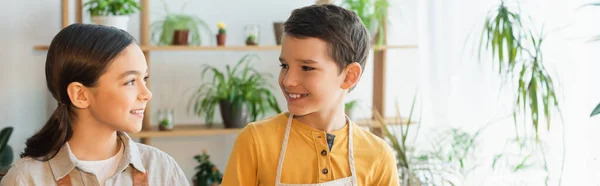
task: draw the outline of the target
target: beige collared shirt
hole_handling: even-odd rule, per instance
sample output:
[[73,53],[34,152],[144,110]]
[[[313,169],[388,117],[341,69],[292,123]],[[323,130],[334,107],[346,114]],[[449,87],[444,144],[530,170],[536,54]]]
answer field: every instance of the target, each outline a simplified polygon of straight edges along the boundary
[[[148,181],[149,185],[166,186],[189,186],[189,182],[175,160],[167,154],[153,147],[136,143],[125,133],[118,132],[118,136],[124,144],[124,150],[122,158],[120,159],[116,173],[105,182],[106,186],[121,185],[125,186],[132,185],[132,171],[146,172],[148,176]],[[67,145],[63,145],[55,157],[47,161],[41,161],[28,157],[20,159],[10,168],[8,172],[2,179],[0,186],[56,185],[57,181],[69,174],[73,186],[99,186],[98,180],[94,174],[85,171],[81,169],[80,163]]]

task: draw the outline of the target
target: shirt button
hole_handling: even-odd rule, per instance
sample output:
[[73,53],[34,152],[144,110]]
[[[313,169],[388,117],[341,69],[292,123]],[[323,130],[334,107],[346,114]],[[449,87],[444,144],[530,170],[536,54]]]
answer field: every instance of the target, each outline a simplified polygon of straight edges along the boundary
[[322,171],[323,174],[327,174],[328,173],[328,169],[326,168],[325,167]]
[[327,155],[327,151],[325,150],[324,149],[321,153],[322,156],[326,156]]

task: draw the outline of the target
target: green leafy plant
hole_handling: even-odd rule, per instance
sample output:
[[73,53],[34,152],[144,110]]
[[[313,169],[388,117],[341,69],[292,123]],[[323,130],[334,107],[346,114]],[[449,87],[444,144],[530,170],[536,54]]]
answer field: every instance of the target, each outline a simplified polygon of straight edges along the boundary
[[349,111],[355,108],[358,104],[358,100],[351,100],[353,101],[346,102],[345,105],[345,110],[348,111]]
[[246,104],[248,107],[251,121],[255,121],[270,111],[274,111],[280,113],[281,111],[273,94],[269,88],[273,88],[268,83],[266,78],[267,74],[260,73],[252,67],[252,60],[261,60],[257,55],[249,54],[241,58],[233,68],[226,64],[226,70],[222,71],[212,66],[206,65],[203,67],[202,78],[210,71],[213,75],[211,81],[203,83],[192,96],[191,107],[198,116],[206,116],[206,123],[211,124],[213,120],[215,109],[221,102],[229,102],[235,105]]
[[492,11],[485,21],[484,27],[480,37],[479,52],[480,57],[484,50],[490,51],[493,59],[492,61],[498,69],[500,75],[508,80],[519,79],[516,83],[518,86],[514,93],[517,98],[514,107],[513,116],[517,138],[519,137],[517,116],[522,115],[525,122],[528,115],[534,127],[536,139],[538,139],[538,135],[540,119],[544,117],[546,121],[546,129],[550,130],[551,112],[554,108],[560,112],[559,104],[557,100],[553,79],[544,66],[544,60],[541,47],[544,41],[543,28],[541,35],[534,35],[532,31],[523,27],[521,20],[521,14],[509,10],[503,0],[500,5]]
[[[415,94],[409,113],[408,120],[402,125],[398,126],[388,126],[379,112],[375,108],[373,112],[376,123],[380,125],[382,129],[384,139],[386,139],[396,153],[397,164],[400,174],[401,185],[413,186],[430,185],[456,185],[461,175],[458,167],[452,164],[452,162],[445,158],[440,151],[427,152],[422,154],[416,154],[414,148],[418,145],[409,145],[407,140],[413,135],[416,140],[420,127],[417,127],[415,134],[409,132],[412,125],[414,125],[413,116],[417,98]],[[396,104],[398,123],[401,122],[399,108]],[[469,149],[464,150],[469,152]],[[464,162],[466,160],[460,159]]]
[[197,155],[193,157],[199,164],[199,165],[195,167],[196,171],[197,171],[194,176],[194,180],[197,185],[198,186],[207,186],[218,185],[222,182],[223,176],[223,175],[219,170],[210,160],[210,156],[205,152],[204,151],[201,155]]
[[134,0],[90,0],[83,5],[85,6],[92,16],[112,16],[127,15],[135,13],[140,9],[139,4]]
[[6,127],[0,131],[0,172],[2,172],[6,173],[10,167],[14,159],[13,150],[12,148],[8,143],[13,131],[13,127]]
[[377,35],[377,45],[383,44],[386,33],[385,32],[384,25],[387,21],[387,16],[389,4],[388,0],[344,0],[343,5],[344,6],[353,11],[360,17],[363,23],[372,33]]
[[[202,43],[201,35],[202,31],[207,33],[212,36],[212,33],[209,28],[205,21],[196,16],[183,13],[184,4],[180,13],[174,13],[169,10],[168,6],[164,0],[162,0],[163,4],[165,8],[165,11],[167,14],[163,19],[153,22],[151,26],[153,42],[158,45],[169,45],[173,44],[173,36],[176,30],[188,30],[191,37],[190,45],[201,45]],[[212,42],[212,38],[210,41]]]

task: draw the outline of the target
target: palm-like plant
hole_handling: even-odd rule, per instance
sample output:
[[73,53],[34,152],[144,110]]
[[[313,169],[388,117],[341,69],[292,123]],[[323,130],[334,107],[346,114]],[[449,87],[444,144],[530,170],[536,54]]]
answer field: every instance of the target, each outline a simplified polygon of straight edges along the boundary
[[559,104],[557,100],[553,79],[544,66],[544,60],[541,47],[545,38],[542,27],[542,33],[536,37],[530,29],[524,28],[522,23],[520,14],[512,11],[502,2],[498,9],[493,10],[487,18],[481,35],[479,47],[479,55],[481,56],[483,50],[487,50],[491,49],[492,60],[498,68],[500,75],[509,80],[517,78],[517,91],[514,93],[517,98],[514,107],[513,116],[517,138],[519,138],[517,115],[522,114],[524,122],[528,114],[535,130],[536,139],[538,140],[539,122],[543,115],[546,119],[546,128],[550,130],[551,112],[554,108],[560,112]]
[[223,72],[213,66],[207,65],[203,66],[202,78],[210,71],[213,75],[212,80],[201,85],[194,94],[190,103],[193,110],[198,116],[206,116],[206,124],[212,124],[216,107],[222,103],[226,102],[232,105],[237,106],[246,105],[248,109],[251,121],[255,121],[270,111],[282,112],[278,105],[276,99],[271,91],[266,78],[267,74],[260,73],[250,65],[253,60],[261,60],[257,55],[250,54],[241,58],[234,67],[226,66],[226,70]]

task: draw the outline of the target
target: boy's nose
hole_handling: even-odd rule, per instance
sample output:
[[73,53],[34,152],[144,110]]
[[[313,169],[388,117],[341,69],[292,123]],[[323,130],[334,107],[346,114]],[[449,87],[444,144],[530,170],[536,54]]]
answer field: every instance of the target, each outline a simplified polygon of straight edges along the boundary
[[296,74],[297,74],[290,71],[288,71],[286,75],[284,77],[283,82],[282,82],[285,87],[291,87],[298,86],[299,84],[299,79]]

